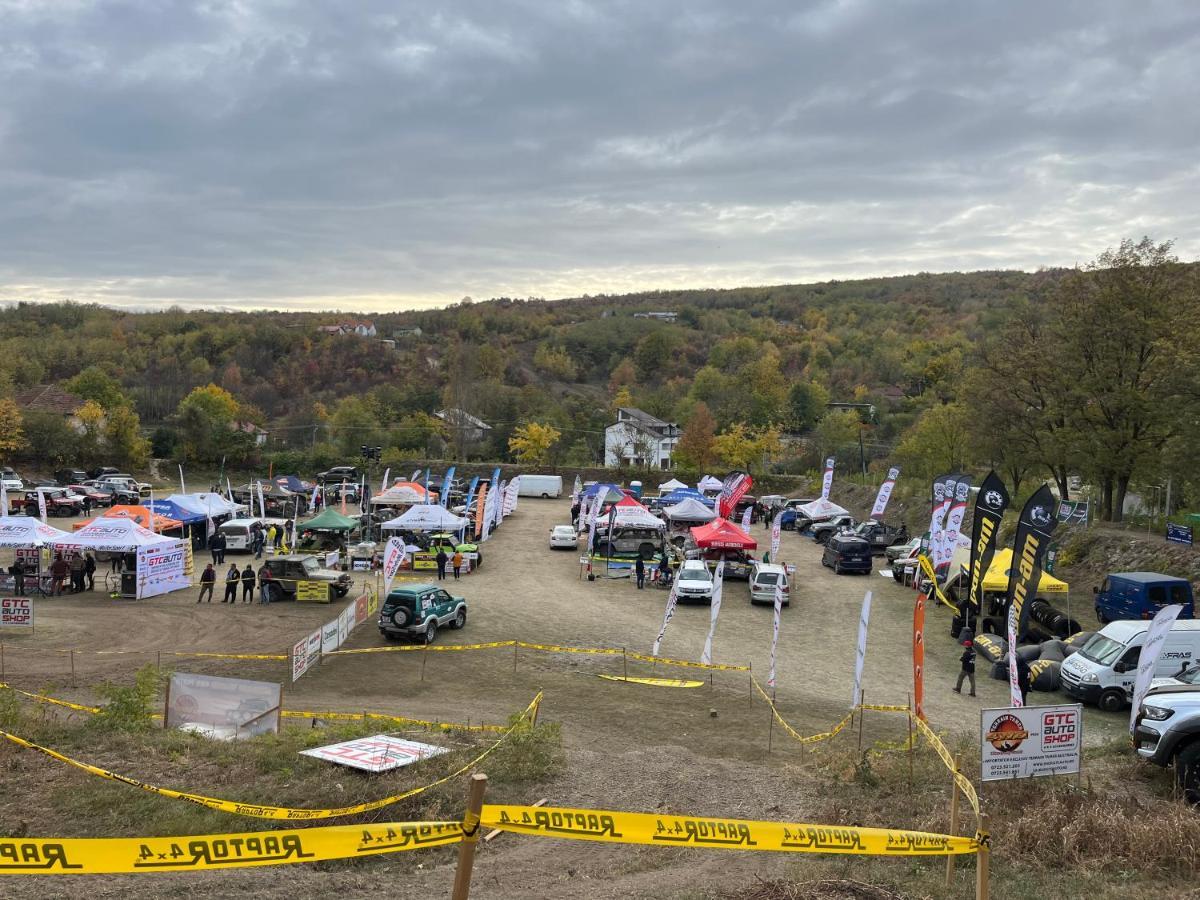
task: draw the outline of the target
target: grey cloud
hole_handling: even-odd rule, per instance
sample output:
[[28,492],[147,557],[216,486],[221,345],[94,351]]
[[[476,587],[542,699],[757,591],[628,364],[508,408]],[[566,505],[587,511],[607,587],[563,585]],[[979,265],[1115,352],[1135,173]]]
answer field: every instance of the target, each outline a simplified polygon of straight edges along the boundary
[[407,306],[502,294],[553,296],[658,287],[723,285],[955,268],[1067,264],[1086,259],[1133,231],[1178,238],[1183,255],[1197,254],[1198,121],[1192,110],[1200,59],[1200,11],[1188,4],[1107,2],[975,4],[952,2],[745,2],[385,3],[254,2],[41,4],[0,2],[0,299],[72,297],[133,305]]

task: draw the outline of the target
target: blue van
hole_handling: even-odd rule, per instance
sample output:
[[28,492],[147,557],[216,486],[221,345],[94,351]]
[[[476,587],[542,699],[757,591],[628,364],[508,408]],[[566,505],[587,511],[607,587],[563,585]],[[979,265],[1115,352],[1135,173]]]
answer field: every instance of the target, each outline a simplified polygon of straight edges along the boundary
[[1111,621],[1124,620],[1152,619],[1162,607],[1173,604],[1183,604],[1179,619],[1194,619],[1194,600],[1191,584],[1185,579],[1149,572],[1111,573],[1099,588],[1094,588],[1097,620],[1104,625]]

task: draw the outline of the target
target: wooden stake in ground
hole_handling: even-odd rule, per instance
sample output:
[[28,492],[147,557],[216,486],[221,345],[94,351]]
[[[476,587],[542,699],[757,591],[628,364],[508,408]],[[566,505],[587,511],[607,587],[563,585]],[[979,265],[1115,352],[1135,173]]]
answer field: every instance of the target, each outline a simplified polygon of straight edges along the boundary
[[862,705],[865,704],[865,691],[860,692],[859,702],[858,741],[858,750],[860,753],[862,749],[863,733],[863,721],[865,718],[865,710]]
[[913,714],[912,699],[911,693],[909,696],[909,705],[908,714],[906,718],[908,729],[908,782],[910,791],[913,785],[913,750],[914,748],[912,718]]
[[[961,769],[961,754],[956,754],[954,758],[954,772],[951,779],[951,798],[949,835],[957,835],[959,826],[959,789],[954,777]],[[946,885],[949,889],[953,883],[955,868],[955,856],[951,854],[946,857]]]
[[[772,750],[773,726],[775,716],[774,713],[774,708],[769,709],[769,721],[768,744],[768,754],[770,754]],[[773,706],[775,700],[775,692],[773,689],[771,701]]]
[[[988,900],[989,894],[989,848],[987,843],[981,843],[976,856],[976,900]],[[989,831],[989,816],[985,813],[980,816],[980,830],[982,834],[987,835]]]
[[463,823],[463,838],[459,845],[458,860],[452,894],[452,900],[468,900],[474,860],[480,825],[480,814],[488,780],[487,775],[478,773],[471,776],[468,791],[467,808]]

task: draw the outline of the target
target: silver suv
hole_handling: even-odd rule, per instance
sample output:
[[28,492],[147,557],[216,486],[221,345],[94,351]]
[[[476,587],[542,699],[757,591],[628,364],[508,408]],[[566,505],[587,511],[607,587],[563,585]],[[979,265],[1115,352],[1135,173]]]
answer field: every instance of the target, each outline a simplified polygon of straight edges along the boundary
[[1161,767],[1174,766],[1176,779],[1186,798],[1192,805],[1200,805],[1200,668],[1178,677],[1181,683],[1153,687],[1143,701],[1135,720],[1134,742],[1138,755]]

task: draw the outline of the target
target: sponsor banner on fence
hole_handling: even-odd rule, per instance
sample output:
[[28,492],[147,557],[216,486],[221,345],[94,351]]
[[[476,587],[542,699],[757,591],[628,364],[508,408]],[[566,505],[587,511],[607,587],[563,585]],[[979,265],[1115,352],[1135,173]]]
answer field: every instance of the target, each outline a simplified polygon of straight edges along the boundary
[[322,641],[322,629],[318,629],[294,645],[292,653],[292,661],[293,683],[297,680],[314,665],[318,662],[321,653]]
[[330,586],[327,582],[311,581],[296,581],[296,602],[307,602],[326,603],[330,602]]
[[937,856],[975,854],[979,843],[973,838],[901,830],[667,815],[566,808],[484,805],[481,815],[481,826],[521,834],[625,844],[734,850],[897,856]]
[[981,780],[985,782],[1006,779],[1072,774],[1079,771],[1082,740],[1082,706],[1078,704],[1066,705],[981,710],[981,747],[982,761]]
[[335,619],[322,625],[322,646],[321,650],[322,654],[328,654],[337,650],[340,645],[340,632],[338,619]]
[[136,595],[139,600],[190,587],[190,582],[186,572],[188,542],[180,540],[165,544],[159,544],[137,548],[137,586]]
[[338,644],[340,645],[345,643],[353,629],[355,624],[355,616],[353,606],[347,606],[339,615],[337,619],[339,635]]
[[173,672],[168,686],[165,727],[199,731],[221,739],[239,739],[278,731],[282,692],[280,684],[189,673]]
[[8,597],[0,598],[0,628],[34,628],[34,612],[33,597],[21,597]]
[[369,594],[362,594],[356,598],[353,605],[354,615],[354,626],[360,625],[366,622],[369,614],[368,609],[368,604]]

